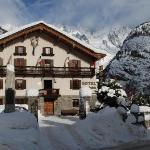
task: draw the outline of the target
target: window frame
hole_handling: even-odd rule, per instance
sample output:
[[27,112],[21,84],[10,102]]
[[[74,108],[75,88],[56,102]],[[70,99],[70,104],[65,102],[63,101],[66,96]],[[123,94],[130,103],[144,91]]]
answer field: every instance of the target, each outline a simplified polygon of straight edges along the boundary
[[[47,47],[43,47],[42,56],[54,56],[54,52],[52,47]],[[46,48],[47,50],[49,48],[50,52],[49,50],[49,53],[46,52]]]
[[[15,89],[18,90],[22,90],[26,89],[26,80],[22,79],[16,79],[15,82]],[[17,81],[19,81],[19,80],[23,82],[19,84],[21,84],[19,87]]]
[[[24,46],[15,46],[15,50],[14,55],[17,56],[26,56],[27,55],[26,51],[26,47]],[[23,53],[19,53],[19,48],[23,48]]]
[[79,107],[79,99],[72,99],[72,103],[73,107]]
[[[14,65],[15,67],[23,67],[26,66],[27,63],[27,59],[24,59],[24,58],[16,58],[14,59]],[[18,63],[19,65],[16,65],[16,63]],[[19,62],[17,62],[18,60]],[[23,61],[21,62],[21,61]],[[21,65],[20,64],[21,64]]]
[[72,79],[74,80],[70,80],[70,89],[75,90],[79,90],[81,87],[81,80],[77,79]]

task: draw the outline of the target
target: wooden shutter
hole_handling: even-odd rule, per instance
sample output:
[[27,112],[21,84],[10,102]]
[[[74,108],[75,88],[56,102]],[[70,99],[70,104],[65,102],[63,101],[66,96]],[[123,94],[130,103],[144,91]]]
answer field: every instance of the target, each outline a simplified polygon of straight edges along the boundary
[[15,59],[14,60],[14,65],[17,66],[26,66],[26,59],[22,58],[17,58]]
[[73,80],[70,80],[70,89],[73,89]]
[[43,47],[43,54],[46,54],[46,49],[47,48]]
[[73,80],[73,88],[76,89],[80,89],[81,87],[81,80]]
[[79,60],[77,60],[77,67],[80,68],[81,66],[81,61]]
[[50,52],[51,56],[53,53],[53,49],[54,48],[50,47]]
[[0,79],[0,89],[3,89],[3,79]]
[[80,89],[81,87],[81,80],[75,79],[77,80],[70,80],[70,89]]
[[26,47],[23,48],[23,52],[25,55],[26,51]]
[[72,60],[69,60],[68,65],[68,67],[72,67],[70,68],[74,67],[73,62]]
[[18,54],[18,46],[16,46],[15,49],[15,53]]
[[0,66],[3,66],[3,58],[0,57]]
[[14,59],[14,66],[19,66],[19,61],[16,57],[16,59]]
[[26,89],[26,80],[22,80],[22,89]]
[[26,66],[26,59],[22,59],[22,66]]
[[69,60],[68,65],[68,67],[74,68],[78,68],[79,67],[80,69],[81,65],[81,61],[79,60]]
[[18,87],[17,80],[15,80],[15,89],[16,89],[20,88]]

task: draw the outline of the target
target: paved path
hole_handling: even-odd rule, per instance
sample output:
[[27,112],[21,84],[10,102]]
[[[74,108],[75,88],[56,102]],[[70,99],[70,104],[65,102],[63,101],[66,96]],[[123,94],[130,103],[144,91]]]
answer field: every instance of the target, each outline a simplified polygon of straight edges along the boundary
[[134,143],[129,143],[125,144],[115,147],[111,148],[113,147],[107,148],[103,148],[98,150],[150,150],[150,141],[142,141],[144,142]]
[[[49,119],[45,117],[41,118],[40,118],[39,122],[41,134],[41,137],[43,148],[42,150],[150,150],[150,141],[146,141],[135,143],[131,143],[123,144],[119,146],[116,147],[93,149],[91,143],[92,145],[95,141],[96,148],[99,144],[99,146],[102,146],[100,142],[102,139],[91,133],[86,135],[89,137],[85,137],[81,136],[80,132],[73,126],[74,122],[76,122],[77,118],[68,118],[70,119],[64,118],[50,117]],[[86,140],[87,138],[91,138],[92,136],[92,139]],[[94,140],[94,141],[91,140],[95,139]]]

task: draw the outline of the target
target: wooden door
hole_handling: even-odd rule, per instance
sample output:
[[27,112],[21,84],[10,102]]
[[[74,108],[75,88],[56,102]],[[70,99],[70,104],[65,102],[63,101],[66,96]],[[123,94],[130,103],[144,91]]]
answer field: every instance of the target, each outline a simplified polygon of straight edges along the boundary
[[54,102],[52,101],[48,101],[50,102],[44,102],[44,114],[47,115],[53,115],[54,113]]

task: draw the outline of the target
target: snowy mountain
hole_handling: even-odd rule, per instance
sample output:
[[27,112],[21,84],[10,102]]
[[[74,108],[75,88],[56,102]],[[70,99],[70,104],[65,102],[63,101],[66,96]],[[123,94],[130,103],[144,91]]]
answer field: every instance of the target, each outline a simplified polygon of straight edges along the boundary
[[148,95],[150,95],[149,89],[150,89],[150,40],[150,23],[145,23],[141,25],[132,30],[131,32],[124,42],[122,47],[120,51],[118,51],[118,52],[115,58],[114,58],[106,69],[106,73],[108,77],[112,78],[116,78],[123,84],[125,89],[136,92],[141,93]]
[[59,26],[60,29],[64,31],[85,42],[101,50],[102,50],[106,51],[107,55],[103,60],[99,60],[101,61],[96,63],[98,63],[98,65],[103,65],[104,67],[105,68],[112,59],[120,49],[121,45],[122,47],[123,42],[130,32],[131,31],[128,27],[122,26],[124,27],[118,27],[111,29],[111,30],[107,28],[108,29],[100,29],[94,32],[91,32],[85,29],[79,28],[73,28],[65,26]]

